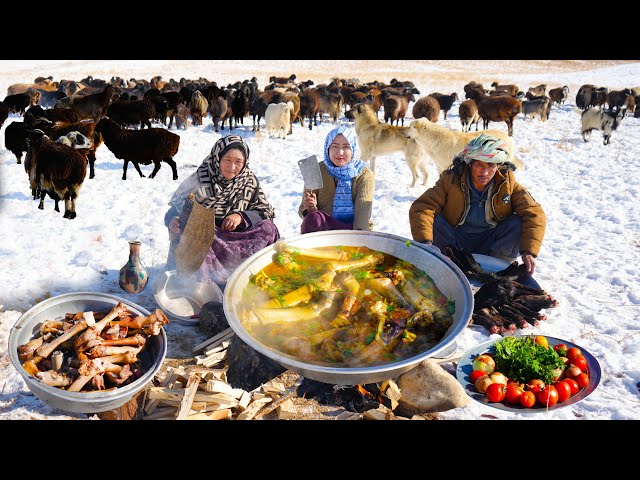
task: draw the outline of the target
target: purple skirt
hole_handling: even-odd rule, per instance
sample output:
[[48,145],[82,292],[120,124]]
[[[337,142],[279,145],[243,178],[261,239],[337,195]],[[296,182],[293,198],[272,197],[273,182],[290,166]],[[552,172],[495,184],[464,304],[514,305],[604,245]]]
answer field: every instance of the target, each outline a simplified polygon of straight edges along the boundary
[[335,219],[325,212],[317,209],[315,212],[308,213],[304,218],[301,227],[301,234],[323,231],[344,229],[353,230],[353,224],[340,221]]
[[[240,231],[227,231],[215,226],[215,238],[202,264],[196,274],[198,280],[205,283],[215,283],[223,287],[236,268],[248,257],[262,249],[276,242],[281,237],[277,227],[271,220],[263,220],[248,229]],[[166,269],[175,268],[174,250],[179,242],[179,238],[171,244]]]

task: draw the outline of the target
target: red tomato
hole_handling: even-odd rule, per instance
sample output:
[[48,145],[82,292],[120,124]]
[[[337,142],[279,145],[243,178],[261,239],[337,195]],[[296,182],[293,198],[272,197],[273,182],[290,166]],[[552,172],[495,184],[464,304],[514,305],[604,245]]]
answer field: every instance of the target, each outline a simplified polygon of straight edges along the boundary
[[567,384],[568,384],[571,390],[571,395],[575,395],[579,390],[580,388],[577,382],[572,378],[566,378],[562,381]]
[[530,408],[534,406],[536,399],[536,398],[535,394],[531,391],[524,391],[522,395],[520,397],[520,403],[523,407],[528,408]]
[[505,399],[506,391],[506,385],[499,383],[493,383],[488,386],[485,392],[490,402],[500,402]]
[[508,386],[507,388],[505,397],[507,402],[510,404],[515,405],[520,403],[520,399],[524,392],[519,386]]
[[561,356],[566,356],[566,355],[568,348],[565,343],[560,343],[558,344],[557,344],[553,347],[556,352]]
[[570,359],[578,355],[581,355],[582,353],[580,349],[576,347],[572,347],[568,349],[567,352],[566,356]]
[[535,394],[536,394],[540,391],[545,387],[545,383],[542,380],[538,379],[531,379],[527,384],[528,389]]
[[536,395],[537,402],[546,407],[550,407],[556,404],[559,398],[558,393],[556,389],[553,385],[547,385],[544,389],[539,391]]
[[512,387],[519,387],[520,389],[524,389],[524,384],[519,382],[515,380],[509,379],[507,382],[507,388]]
[[569,359],[569,363],[576,366],[581,369],[582,373],[587,371],[587,363],[586,358],[582,355],[579,355],[572,357]]
[[474,370],[469,376],[471,382],[475,384],[476,380],[481,377],[487,374],[485,372],[481,370]]
[[581,389],[586,387],[589,383],[589,378],[587,374],[586,373],[582,373],[577,376],[573,378]]
[[568,399],[571,395],[571,388],[569,384],[564,381],[560,381],[554,384],[554,385],[558,393],[558,402],[563,402]]

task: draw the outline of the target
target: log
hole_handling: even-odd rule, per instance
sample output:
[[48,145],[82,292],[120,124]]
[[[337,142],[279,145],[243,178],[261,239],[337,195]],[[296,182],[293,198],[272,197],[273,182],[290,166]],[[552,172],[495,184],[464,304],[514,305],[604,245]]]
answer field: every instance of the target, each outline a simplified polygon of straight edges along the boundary
[[178,408],[178,412],[176,418],[178,420],[186,419],[189,414],[190,414],[191,406],[194,400],[200,381],[200,376],[195,373],[191,373],[189,376],[188,382]]
[[103,412],[96,413],[101,420],[139,420],[143,418],[143,413],[144,409],[146,388],[137,393],[125,404],[118,408]]

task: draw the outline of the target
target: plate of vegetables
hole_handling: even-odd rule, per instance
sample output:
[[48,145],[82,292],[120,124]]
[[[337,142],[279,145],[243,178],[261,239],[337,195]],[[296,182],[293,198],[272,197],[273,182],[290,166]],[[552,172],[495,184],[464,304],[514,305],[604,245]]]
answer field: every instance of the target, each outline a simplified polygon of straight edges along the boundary
[[469,396],[476,401],[495,408],[518,413],[539,412],[554,410],[575,404],[590,395],[598,386],[601,376],[601,368],[596,358],[582,347],[566,340],[538,335],[515,335],[482,343],[469,350],[461,357],[456,370],[456,377]]

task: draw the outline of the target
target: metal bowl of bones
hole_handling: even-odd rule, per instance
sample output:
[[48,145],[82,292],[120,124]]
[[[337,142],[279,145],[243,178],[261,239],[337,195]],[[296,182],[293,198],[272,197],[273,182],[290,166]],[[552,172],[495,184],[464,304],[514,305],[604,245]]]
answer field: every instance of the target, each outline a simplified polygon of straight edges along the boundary
[[454,348],[456,339],[469,323],[473,309],[473,296],[470,284],[462,271],[436,248],[388,233],[344,230],[335,230],[301,235],[282,240],[252,255],[239,266],[228,280],[223,299],[223,307],[228,323],[241,340],[260,353],[304,377],[329,384],[346,385],[374,383],[397,377],[430,357],[438,357]]
[[113,295],[95,292],[75,292],[52,297],[37,304],[21,316],[10,330],[8,347],[10,359],[14,367],[21,375],[30,391],[48,406],[69,412],[80,413],[98,413],[118,408],[128,402],[150,382],[161,367],[167,352],[167,339],[163,326],[169,321],[160,309],[151,312],[136,304]]

